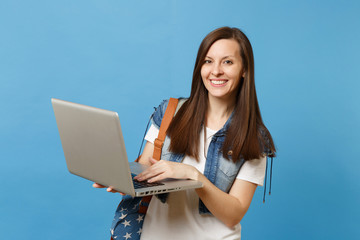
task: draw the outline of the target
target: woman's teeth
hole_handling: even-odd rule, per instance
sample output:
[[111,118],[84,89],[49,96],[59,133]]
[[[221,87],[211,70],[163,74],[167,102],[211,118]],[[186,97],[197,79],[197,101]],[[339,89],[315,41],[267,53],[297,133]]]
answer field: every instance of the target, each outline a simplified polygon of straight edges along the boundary
[[211,80],[211,84],[212,83],[216,85],[220,85],[226,83],[226,81],[224,80]]

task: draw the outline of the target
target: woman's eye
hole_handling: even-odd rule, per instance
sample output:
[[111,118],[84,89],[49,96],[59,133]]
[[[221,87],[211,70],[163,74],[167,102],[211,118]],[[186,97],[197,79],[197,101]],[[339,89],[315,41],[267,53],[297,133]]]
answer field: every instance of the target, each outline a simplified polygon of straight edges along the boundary
[[233,62],[229,60],[225,60],[224,63],[227,64],[232,64]]
[[205,60],[204,63],[205,64],[211,63],[211,60]]

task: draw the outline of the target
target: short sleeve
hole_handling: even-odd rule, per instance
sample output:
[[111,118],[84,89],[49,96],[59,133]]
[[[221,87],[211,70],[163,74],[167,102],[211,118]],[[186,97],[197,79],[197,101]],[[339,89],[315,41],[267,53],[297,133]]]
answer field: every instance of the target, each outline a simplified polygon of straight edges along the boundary
[[153,124],[152,124],[149,129],[144,139],[149,142],[154,144],[154,142],[157,137],[159,133],[159,129]]
[[169,100],[163,100],[161,104],[158,106],[153,114],[151,119],[151,123],[157,127],[158,128],[160,128],[161,123],[167,107]]
[[246,161],[241,168],[237,176],[237,179],[239,179],[254,183],[260,186],[263,186],[265,176],[266,164],[266,156],[264,156],[259,159],[255,159]]

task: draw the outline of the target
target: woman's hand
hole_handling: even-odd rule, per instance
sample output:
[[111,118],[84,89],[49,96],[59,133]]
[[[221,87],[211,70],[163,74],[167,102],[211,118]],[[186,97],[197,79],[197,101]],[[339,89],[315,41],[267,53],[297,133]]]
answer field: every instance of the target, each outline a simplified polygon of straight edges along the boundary
[[173,162],[162,160],[158,161],[152,158],[148,158],[151,164],[152,165],[134,178],[139,181],[143,181],[147,180],[150,184],[152,182],[160,181],[167,178],[182,179],[190,179],[197,180],[199,174],[198,170],[194,167],[186,164]]
[[[123,193],[115,190],[110,187],[107,187],[107,189],[105,189],[109,192],[116,193],[120,193],[122,195],[127,195]],[[107,186],[100,185],[102,184],[94,183],[93,186],[95,188],[106,188],[106,187]]]

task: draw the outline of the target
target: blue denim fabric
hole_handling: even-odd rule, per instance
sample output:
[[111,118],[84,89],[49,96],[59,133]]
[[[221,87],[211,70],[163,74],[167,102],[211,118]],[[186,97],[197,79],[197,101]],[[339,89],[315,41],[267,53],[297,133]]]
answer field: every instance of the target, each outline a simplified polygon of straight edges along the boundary
[[[230,160],[225,159],[221,151],[221,148],[225,139],[225,133],[228,128],[232,118],[233,114],[232,114],[223,127],[213,136],[208,149],[207,157],[204,172],[204,176],[208,178],[213,184],[221,190],[228,193],[240,169],[244,162],[243,158],[239,161],[234,162]],[[169,151],[170,138],[166,136],[162,150],[161,159],[176,162],[181,162],[184,158],[184,154],[176,154]],[[168,104],[168,100],[164,100],[155,111],[152,118],[152,122],[156,127],[160,128],[161,122]],[[211,214],[201,200],[199,202],[199,214]],[[161,194],[156,196],[163,202],[166,201],[168,194]]]

